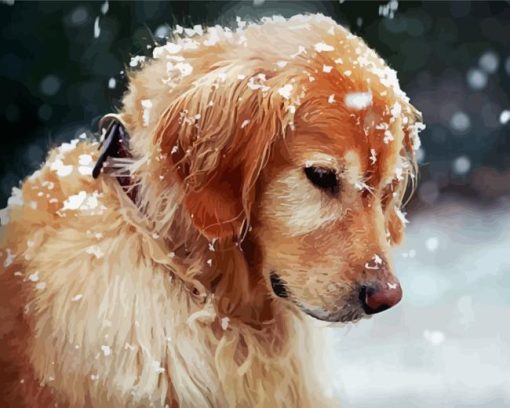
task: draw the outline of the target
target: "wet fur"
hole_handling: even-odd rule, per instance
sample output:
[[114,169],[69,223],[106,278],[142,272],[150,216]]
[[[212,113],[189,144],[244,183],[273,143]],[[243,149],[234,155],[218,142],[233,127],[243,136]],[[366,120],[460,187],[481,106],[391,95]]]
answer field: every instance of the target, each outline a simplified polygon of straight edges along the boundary
[[[349,275],[346,268],[366,261],[373,251],[387,251],[391,244],[400,241],[403,227],[392,208],[399,207],[406,181],[395,184],[390,204],[383,210],[363,204],[352,189],[352,209],[348,201],[326,204],[320,219],[295,219],[282,205],[282,196],[297,207],[311,205],[299,197],[314,197],[300,170],[313,150],[326,150],[345,166],[344,155],[350,150],[364,174],[370,147],[378,150],[380,163],[371,181],[377,190],[384,179],[392,180],[398,158],[413,161],[411,137],[400,119],[391,125],[397,139],[391,144],[360,145],[356,120],[341,108],[344,93],[363,88],[370,77],[374,88],[385,89],[371,73],[350,63],[349,55],[366,44],[324,16],[299,16],[288,20],[276,19],[231,35],[220,29],[218,43],[180,52],[193,66],[192,74],[179,80],[168,75],[166,60],[161,57],[132,74],[120,117],[128,129],[133,159],[114,162],[97,181],[92,179],[79,156],[88,155],[97,160],[97,141],[89,139],[52,150],[42,168],[22,183],[21,200],[11,199],[7,214],[9,221],[1,230],[0,263],[0,406],[12,407],[85,406],[106,407],[143,406],[200,407],[287,407],[338,406],[326,391],[333,378],[314,368],[326,351],[297,301],[325,305],[342,298],[346,308],[335,310],[348,320],[359,317],[349,306],[351,289],[360,278]],[[268,283],[267,259],[288,260],[289,271],[282,273],[297,303],[275,298]],[[405,98],[388,88],[384,97],[375,97],[374,108],[382,118],[384,108],[401,101],[408,128],[416,116]],[[135,206],[110,173],[128,169],[139,192]],[[66,199],[85,191],[89,209],[63,209]],[[253,90],[246,86],[251,77],[264,73],[268,90]],[[346,66],[330,74],[321,73],[322,66],[341,56]],[[333,53],[313,53],[314,43],[343,44]],[[352,246],[349,253],[334,252],[338,233]],[[58,177],[55,161],[74,167],[69,175]],[[289,100],[276,91],[290,82],[296,92]],[[314,272],[318,283],[304,281],[298,270]],[[143,100],[152,100],[149,117],[144,117]],[[366,51],[378,66],[385,66],[372,51]],[[329,94],[336,93],[336,107],[327,103]],[[302,44],[308,51],[289,59]],[[324,248],[315,248],[310,242],[323,242]],[[281,60],[289,60],[281,69],[276,63]],[[354,73],[348,78],[342,72],[348,69]]]

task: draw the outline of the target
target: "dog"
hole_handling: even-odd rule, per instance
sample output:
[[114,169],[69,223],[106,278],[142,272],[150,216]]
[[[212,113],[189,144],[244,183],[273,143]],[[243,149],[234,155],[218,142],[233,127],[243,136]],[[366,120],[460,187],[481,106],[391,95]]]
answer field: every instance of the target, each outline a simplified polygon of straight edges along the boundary
[[354,322],[396,305],[403,293],[391,267],[390,248],[401,241],[406,220],[401,208],[407,186],[415,181],[421,117],[399,86],[396,74],[363,41],[327,17],[319,14],[266,18],[256,24],[238,20],[238,28],[176,29],[175,39],[152,49],[152,58],[135,57],[121,111],[103,118],[100,140],[87,134],[51,150],[44,165],[15,189],[1,215],[0,282],[1,406],[6,407],[141,407],[296,407],[339,406],[328,385],[332,380],[317,362],[327,351],[313,321]]

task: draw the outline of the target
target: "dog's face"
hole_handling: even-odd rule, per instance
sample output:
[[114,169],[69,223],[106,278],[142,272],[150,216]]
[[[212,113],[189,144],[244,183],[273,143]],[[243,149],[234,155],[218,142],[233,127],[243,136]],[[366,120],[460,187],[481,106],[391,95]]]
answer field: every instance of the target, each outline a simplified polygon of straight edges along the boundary
[[[407,165],[402,158],[404,135],[400,120],[396,120],[391,128],[393,141],[384,143],[384,130],[375,128],[385,120],[378,116],[376,106],[366,110],[361,115],[366,122],[367,134],[358,124],[358,112],[350,118],[342,115],[336,108],[325,104],[316,108],[316,116],[306,109],[297,116],[295,132],[285,142],[276,145],[271,159],[263,172],[260,199],[255,214],[254,231],[263,252],[262,268],[265,280],[277,296],[292,302],[310,315],[322,320],[347,322],[387,309],[399,301],[403,293],[397,279],[393,274],[389,254],[391,244],[400,242],[404,221],[398,207],[400,203],[397,197],[405,182],[401,173]],[[328,110],[336,115],[337,119],[322,121],[321,116],[328,117]]]
[[[389,248],[401,240],[405,219],[399,209],[409,176],[413,171],[417,113],[399,88],[395,73],[362,41],[328,19],[318,16],[302,17],[268,23],[267,34],[263,26],[252,26],[242,33],[247,46],[241,55],[229,42],[220,53],[205,53],[201,48],[190,52],[190,58],[203,62],[200,67],[218,67],[201,72],[199,67],[175,92],[176,98],[160,117],[153,144],[159,148],[152,163],[157,163],[163,151],[171,162],[161,161],[160,180],[176,180],[184,186],[184,204],[196,228],[209,239],[242,240],[249,230],[248,241],[257,246],[256,259],[250,260],[276,298],[293,303],[312,316],[329,321],[350,321],[381,311],[398,303],[402,295],[401,287],[392,272]],[[266,56],[256,51],[263,45],[271,50]],[[275,33],[280,34],[290,41],[281,42]]]

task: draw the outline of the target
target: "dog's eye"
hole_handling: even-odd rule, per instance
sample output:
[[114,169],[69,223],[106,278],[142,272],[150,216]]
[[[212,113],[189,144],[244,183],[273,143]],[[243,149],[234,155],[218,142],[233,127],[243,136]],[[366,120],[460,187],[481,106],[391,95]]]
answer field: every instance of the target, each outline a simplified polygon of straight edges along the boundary
[[316,187],[334,194],[339,191],[339,182],[336,174],[334,170],[318,167],[305,167],[304,171],[307,177]]

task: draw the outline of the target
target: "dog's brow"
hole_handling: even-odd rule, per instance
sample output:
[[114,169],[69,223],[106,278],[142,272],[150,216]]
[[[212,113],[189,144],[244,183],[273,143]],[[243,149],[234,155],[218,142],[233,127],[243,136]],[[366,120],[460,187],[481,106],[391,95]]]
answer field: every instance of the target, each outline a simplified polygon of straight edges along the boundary
[[323,166],[337,170],[341,169],[337,159],[335,157],[325,153],[316,152],[307,157],[304,163],[304,167]]
[[362,177],[361,161],[358,153],[352,150],[348,150],[344,155],[343,160],[345,164],[344,172],[348,181],[354,185],[360,181]]

